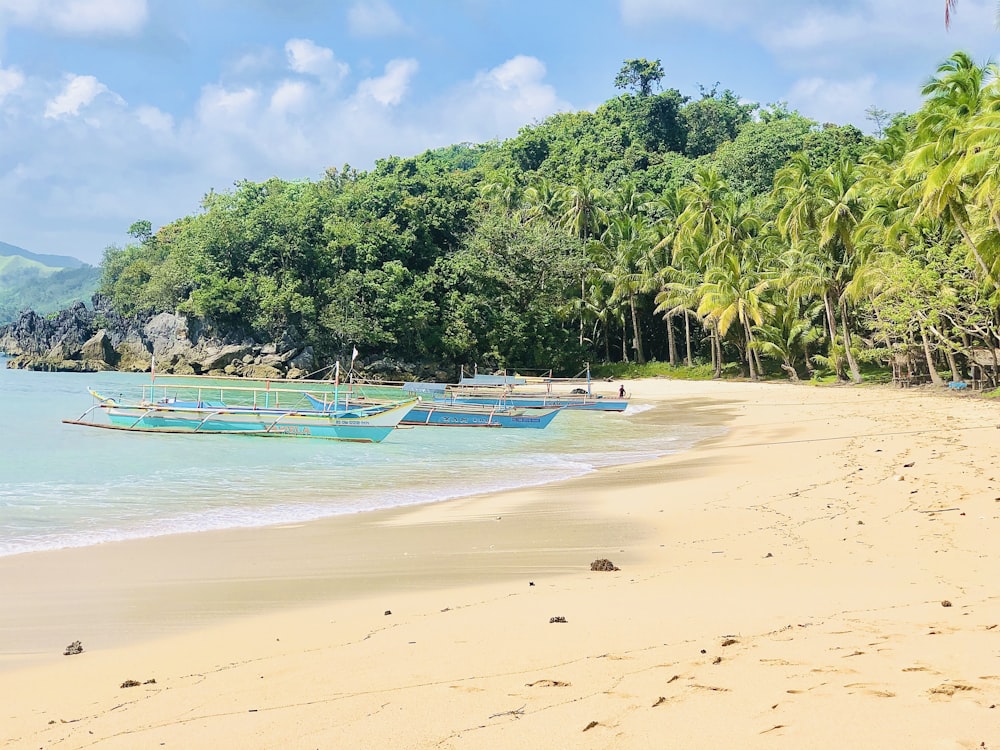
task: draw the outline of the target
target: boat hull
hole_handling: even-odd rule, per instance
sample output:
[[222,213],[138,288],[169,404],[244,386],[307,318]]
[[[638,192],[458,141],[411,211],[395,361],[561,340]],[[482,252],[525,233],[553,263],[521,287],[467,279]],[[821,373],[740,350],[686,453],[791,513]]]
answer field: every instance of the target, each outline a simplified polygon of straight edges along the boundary
[[541,396],[534,397],[510,395],[484,395],[470,396],[456,395],[448,398],[446,403],[463,404],[474,404],[486,406],[498,406],[536,408],[564,408],[578,410],[606,411],[619,412],[625,411],[628,405],[628,400],[596,398],[591,397]]
[[255,409],[182,407],[166,405],[127,405],[109,404],[101,406],[112,427],[126,430],[195,433],[225,433],[270,436],[322,438],[335,440],[378,443],[385,439],[399,424],[413,406],[413,401],[376,411],[331,413]]
[[479,408],[475,405],[454,405],[445,403],[425,402],[415,406],[403,420],[403,424],[419,426],[492,427],[507,428],[545,429],[558,413],[560,409],[520,409],[487,407]]

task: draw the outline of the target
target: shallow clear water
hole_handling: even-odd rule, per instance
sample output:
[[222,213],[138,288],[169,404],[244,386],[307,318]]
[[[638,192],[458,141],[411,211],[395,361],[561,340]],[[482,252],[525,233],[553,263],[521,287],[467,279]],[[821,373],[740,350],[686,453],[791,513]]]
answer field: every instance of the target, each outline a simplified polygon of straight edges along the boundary
[[421,428],[395,431],[384,443],[373,445],[302,439],[264,439],[241,436],[129,434],[62,424],[62,418],[78,419],[93,403],[88,387],[107,394],[148,381],[148,375],[37,373],[6,369],[0,356],[0,555],[191,531],[287,523],[382,508],[436,501],[483,492],[533,485],[581,475],[602,466],[640,461],[685,449],[721,429],[701,426],[658,426],[632,419],[645,406],[633,405],[623,414],[564,411],[544,430]]

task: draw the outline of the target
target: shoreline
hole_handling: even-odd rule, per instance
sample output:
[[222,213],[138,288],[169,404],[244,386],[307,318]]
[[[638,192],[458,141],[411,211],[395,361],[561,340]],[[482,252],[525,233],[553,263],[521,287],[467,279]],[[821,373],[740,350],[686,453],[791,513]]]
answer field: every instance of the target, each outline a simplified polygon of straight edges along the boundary
[[[566,413],[550,430],[490,430],[411,428],[399,430],[388,445],[376,447],[323,441],[245,441],[245,437],[108,436],[59,425],[52,477],[40,459],[50,447],[40,440],[23,449],[13,444],[12,501],[3,514],[8,534],[0,545],[0,557],[94,546],[178,534],[307,523],[339,515],[450,500],[472,494],[510,491],[583,475],[603,466],[639,462],[687,448],[705,430],[658,430],[640,411],[656,407],[641,403],[627,414]],[[50,409],[53,414],[65,413],[65,407]]]
[[[22,558],[15,571],[0,558],[0,596],[33,598],[36,606],[4,616],[2,634],[18,627],[52,639],[61,610],[63,633],[86,629],[77,606],[135,626],[60,637],[58,649],[79,638],[87,650],[71,658],[47,652],[0,656],[0,690],[11,697],[0,741],[82,747],[185,746],[509,747],[546,745],[599,747],[717,747],[975,747],[997,741],[1000,669],[987,664],[1000,654],[1000,599],[994,594],[996,532],[1000,530],[1000,471],[991,471],[1000,404],[887,389],[822,388],[777,384],[631,381],[636,400],[687,400],[730,427],[726,435],[651,462],[611,467],[555,484],[392,511],[364,523],[345,523],[338,540],[330,522],[161,538]],[[611,559],[620,572],[590,572],[595,558]],[[135,633],[185,613],[194,621]],[[340,541],[359,551],[354,559],[329,551]],[[199,619],[191,601],[226,615]]]
[[[328,601],[357,598],[376,579],[383,590],[455,586],[475,580],[501,581],[516,575],[511,569],[529,568],[538,576],[571,569],[576,559],[573,547],[586,546],[602,554],[639,532],[620,523],[610,545],[601,541],[607,529],[579,516],[579,509],[546,499],[545,495],[573,496],[576,481],[586,488],[596,475],[644,466],[693,449],[689,448],[647,460],[598,467],[578,476],[472,495],[282,523],[162,534],[0,556],[0,593],[8,605],[0,610],[0,673],[17,664],[51,661],[64,645],[78,639],[99,648],[127,645],[244,617]],[[722,426],[726,418],[694,414],[709,404],[672,407],[656,400],[647,402],[651,408],[631,417],[638,421]],[[409,527],[424,525],[420,518],[439,509],[450,528],[442,538],[429,541]],[[561,529],[555,545],[546,548],[533,527],[540,514],[522,509],[545,503],[541,516],[546,535],[554,524]],[[264,565],[253,553],[257,547],[275,556]],[[87,571],[87,582],[60,572]],[[499,559],[504,554],[519,556],[517,566]],[[35,580],[48,582],[42,595],[35,593]],[[369,552],[380,544],[387,550],[379,556]]]

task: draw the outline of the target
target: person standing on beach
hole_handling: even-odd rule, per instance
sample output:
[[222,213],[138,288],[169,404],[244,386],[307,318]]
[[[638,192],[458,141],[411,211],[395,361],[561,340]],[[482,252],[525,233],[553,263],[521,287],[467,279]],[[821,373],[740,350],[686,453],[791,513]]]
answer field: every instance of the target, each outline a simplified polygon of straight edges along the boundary
[[626,393],[624,384],[620,384],[619,390],[618,393],[619,398],[625,398],[625,393]]

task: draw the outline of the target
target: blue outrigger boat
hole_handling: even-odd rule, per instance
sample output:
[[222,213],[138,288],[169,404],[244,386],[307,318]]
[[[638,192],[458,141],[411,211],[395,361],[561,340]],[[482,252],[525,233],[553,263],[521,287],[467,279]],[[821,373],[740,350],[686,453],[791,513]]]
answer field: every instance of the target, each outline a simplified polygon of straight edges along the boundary
[[[520,408],[507,406],[449,403],[432,399],[418,401],[404,417],[401,424],[411,426],[440,426],[545,429],[559,412],[560,408]],[[305,393],[306,397],[316,411],[325,412],[331,407],[330,403],[313,394]]]
[[[103,396],[91,391],[97,402],[77,420],[63,420],[71,424],[129,431],[192,434],[234,434],[271,437],[281,436],[321,438],[343,441],[378,443],[385,439],[400,423],[417,401],[412,399],[376,404],[339,404],[321,412],[307,405],[303,408],[276,406],[282,391],[278,389],[229,388],[250,403],[231,403],[227,398],[203,399],[202,387],[186,386],[199,389],[195,394],[184,396],[143,397],[132,401]],[[87,419],[93,413],[102,413],[108,421],[98,422]],[[173,386],[171,390],[175,393],[185,386]],[[302,393],[295,390],[294,397],[301,399]]]
[[435,401],[417,403],[401,423],[408,425],[461,426],[543,429],[559,414],[560,408],[551,408],[547,409],[486,406],[475,404],[451,404]]
[[[408,392],[431,398],[438,404],[469,405],[501,408],[564,409],[623,412],[629,406],[626,398],[611,398],[594,394],[590,388],[589,370],[585,388],[581,387],[572,392],[554,392],[550,389],[554,381],[550,378],[527,378],[519,376],[477,374],[471,377],[463,377],[455,384],[405,382],[403,389]],[[546,390],[541,392],[523,389],[545,385]]]

